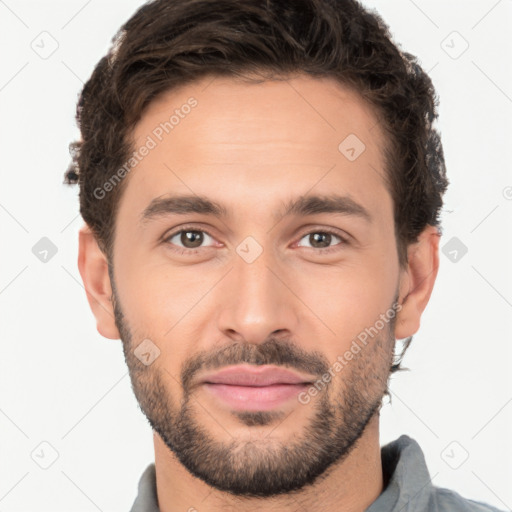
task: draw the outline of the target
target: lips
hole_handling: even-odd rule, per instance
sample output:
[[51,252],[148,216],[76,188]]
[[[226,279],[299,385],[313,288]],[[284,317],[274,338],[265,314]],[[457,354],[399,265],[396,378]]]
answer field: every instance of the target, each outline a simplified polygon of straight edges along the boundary
[[273,366],[262,366],[239,365],[229,367],[212,374],[208,374],[201,379],[203,383],[220,384],[242,386],[269,386],[277,384],[309,384],[314,380],[309,376],[303,376],[290,370]]
[[204,375],[201,381],[203,388],[212,396],[217,398],[225,405],[234,410],[257,411],[268,410],[283,406],[307,387],[313,382],[313,378],[299,374],[290,370],[273,366],[238,365],[222,369],[217,372]]

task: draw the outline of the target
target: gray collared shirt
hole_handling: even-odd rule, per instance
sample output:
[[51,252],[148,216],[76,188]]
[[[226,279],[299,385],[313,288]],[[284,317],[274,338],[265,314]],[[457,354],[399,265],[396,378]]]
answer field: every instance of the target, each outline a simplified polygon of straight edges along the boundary
[[[400,438],[382,447],[381,454],[385,489],[365,512],[502,512],[489,505],[464,498],[456,492],[433,486],[430,477],[422,450],[416,441],[404,434]],[[155,466],[153,462],[146,469],[140,479],[138,487],[138,495],[132,507],[130,512],[159,512],[156,490]]]

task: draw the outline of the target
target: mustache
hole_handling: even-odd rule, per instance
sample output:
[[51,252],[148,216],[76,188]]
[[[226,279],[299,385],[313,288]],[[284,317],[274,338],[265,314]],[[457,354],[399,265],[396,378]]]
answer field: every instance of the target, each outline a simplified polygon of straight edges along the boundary
[[202,351],[184,364],[181,374],[181,383],[185,392],[189,390],[197,373],[202,370],[212,370],[219,369],[225,366],[241,364],[286,366],[300,371],[318,376],[319,378],[328,371],[329,363],[325,355],[317,351],[307,352],[290,342],[274,338],[270,338],[261,344],[255,344],[244,342],[236,342],[212,351]]

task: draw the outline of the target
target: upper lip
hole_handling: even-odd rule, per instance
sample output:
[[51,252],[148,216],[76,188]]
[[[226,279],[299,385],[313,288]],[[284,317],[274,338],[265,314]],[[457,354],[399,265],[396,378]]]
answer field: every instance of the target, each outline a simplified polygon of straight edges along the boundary
[[271,366],[238,365],[228,367],[216,372],[209,373],[203,376],[201,380],[202,383],[224,384],[246,386],[267,386],[275,384],[309,384],[314,380],[307,376],[306,377],[286,368]]

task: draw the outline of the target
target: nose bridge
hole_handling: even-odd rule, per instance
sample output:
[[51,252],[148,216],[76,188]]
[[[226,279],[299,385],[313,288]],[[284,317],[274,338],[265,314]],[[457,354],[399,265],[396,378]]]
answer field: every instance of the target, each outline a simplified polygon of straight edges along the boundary
[[223,285],[220,301],[219,329],[231,336],[235,332],[246,341],[253,343],[263,342],[272,332],[280,330],[293,331],[297,317],[294,310],[296,306],[293,300],[293,296],[283,283],[285,277],[278,279],[280,265],[271,249],[264,249],[255,240],[248,236],[236,249],[233,259],[233,267]]

